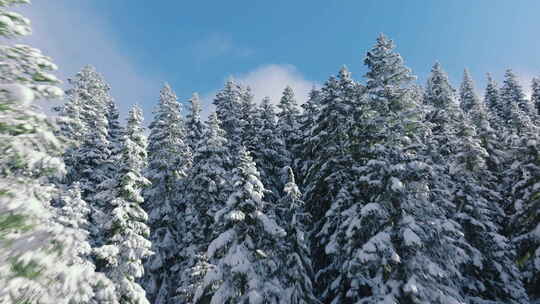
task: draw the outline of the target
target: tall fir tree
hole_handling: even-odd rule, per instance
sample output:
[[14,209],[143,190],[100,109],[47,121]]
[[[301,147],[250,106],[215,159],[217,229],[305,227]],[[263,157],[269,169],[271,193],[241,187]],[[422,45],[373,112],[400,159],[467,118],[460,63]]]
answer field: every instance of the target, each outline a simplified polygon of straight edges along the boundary
[[192,97],[189,99],[190,105],[190,112],[186,116],[186,131],[187,133],[186,140],[191,150],[194,151],[202,138],[204,133],[204,124],[201,119],[201,113],[202,109],[201,106],[201,102],[198,93],[193,93]]
[[145,263],[146,273],[142,284],[147,292],[150,302],[163,304],[169,303],[176,292],[176,271],[175,266],[179,261],[179,238],[185,229],[180,230],[177,226],[177,217],[180,212],[184,212],[186,208],[182,204],[183,183],[192,164],[192,153],[186,141],[186,136],[184,124],[177,98],[169,85],[165,85],[161,91],[158,105],[154,111],[154,118],[149,127],[150,131],[148,150],[148,166],[145,173],[152,185],[144,190],[143,195],[145,199],[144,208],[150,217],[148,221],[151,231],[152,250],[156,253]]
[[[65,172],[64,164],[61,158],[63,144],[54,134],[53,124],[42,114],[38,112],[36,100],[60,98],[64,93],[56,86],[59,82],[51,72],[57,69],[50,59],[42,54],[40,50],[22,44],[12,45],[2,44],[0,48],[0,57],[3,63],[0,68],[0,251],[0,302],[8,304],[23,303],[57,303],[61,304],[76,303],[114,303],[114,295],[107,294],[109,290],[105,287],[97,295],[91,285],[101,283],[102,277],[94,273],[92,267],[73,262],[77,258],[84,235],[74,227],[63,224],[50,204],[51,199],[59,190],[52,184],[62,178]],[[0,36],[6,40],[31,34],[30,21],[23,16],[10,10],[10,6],[30,1],[18,0],[0,0]]]
[[496,82],[488,72],[487,77],[487,83],[484,96],[484,101],[490,114],[490,121],[494,128],[500,130],[504,127],[503,120],[503,106],[502,102],[500,98],[499,90],[498,86]]
[[142,189],[151,183],[142,175],[146,164],[146,147],[147,143],[142,124],[143,118],[141,109],[134,105],[128,116],[126,129],[122,140],[120,166],[117,172],[116,183],[109,193],[110,197],[109,202],[112,208],[104,228],[105,244],[95,250],[101,268],[110,279],[115,283],[117,295],[121,303],[135,303],[144,304],[149,303],[144,290],[136,281],[144,275],[143,261],[153,253],[150,251],[151,243],[148,239],[150,232],[149,228],[146,224],[148,216],[141,206],[145,200],[141,194]]
[[255,162],[260,173],[263,184],[268,191],[265,197],[267,201],[276,202],[280,196],[279,194],[283,187],[283,169],[290,161],[289,154],[285,147],[284,140],[278,132],[277,119],[274,107],[268,97],[265,97],[258,108],[258,114],[254,119],[253,125],[256,126],[254,134],[254,140],[252,140],[252,155]]
[[540,115],[540,79],[535,77],[532,79],[531,88],[531,92],[532,90],[531,97],[531,102],[535,109],[535,113],[536,115]]
[[[429,129],[424,124],[420,105],[412,97],[411,82],[414,78],[399,54],[395,53],[392,41],[381,35],[373,49],[368,52],[365,62],[368,68],[366,102],[361,112],[365,119],[356,121],[370,130],[366,140],[356,144],[364,156],[354,168],[359,177],[353,180],[358,184],[351,188],[362,189],[358,201],[343,212],[346,216],[339,229],[347,237],[343,250],[349,258],[344,264],[342,272],[346,273],[350,282],[350,288],[333,302],[347,301],[353,303],[437,303],[464,302],[459,286],[460,266],[468,261],[461,254],[464,241],[458,224],[447,217],[444,206],[433,204],[429,189],[434,172],[429,163],[425,162],[425,148],[421,140],[429,135]],[[428,85],[426,96],[430,94]]]
[[299,119],[299,140],[293,144],[291,148],[292,160],[294,161],[291,167],[296,174],[296,181],[302,190],[304,187],[304,181],[308,171],[312,164],[315,157],[314,155],[315,149],[313,149],[314,142],[310,141],[316,139],[310,135],[319,109],[320,90],[319,92],[314,86],[309,94],[309,98],[306,103],[301,105],[302,109]]
[[301,199],[301,194],[295,182],[293,171],[290,167],[286,167],[287,181],[284,187],[282,196],[277,204],[276,213],[279,225],[284,228],[287,235],[283,242],[280,261],[282,262],[281,267],[279,271],[283,273],[283,283],[286,295],[283,302],[293,304],[315,304],[320,303],[316,297],[313,285],[313,280],[314,276],[311,259],[311,254],[309,246],[308,230],[310,217],[306,210],[303,202]]
[[502,111],[501,116],[504,123],[509,124],[511,119],[512,105],[517,104],[520,110],[529,116],[532,112],[532,108],[529,102],[525,97],[523,90],[517,78],[517,77],[511,69],[507,69],[504,75],[503,85],[500,90],[500,100],[502,107]]
[[205,272],[200,263],[205,261],[205,253],[211,241],[218,236],[215,228],[214,217],[217,212],[225,207],[225,203],[231,192],[230,175],[228,168],[232,168],[232,161],[224,131],[216,114],[212,113],[209,118],[204,136],[198,144],[194,154],[194,165],[189,171],[184,199],[189,207],[185,220],[190,228],[187,234],[182,236],[190,245],[183,249],[183,255],[186,259],[179,275],[178,300],[184,303],[191,303],[197,289],[202,285]]
[[304,148],[312,150],[304,152],[308,155],[314,155],[305,177],[304,199],[307,209],[313,218],[312,235],[313,262],[317,275],[316,279],[318,291],[322,293],[324,298],[334,298],[331,283],[339,274],[340,262],[334,259],[338,253],[327,247],[331,240],[332,235],[337,219],[325,215],[340,192],[349,177],[349,169],[352,165],[350,149],[351,137],[351,128],[354,110],[360,90],[358,85],[352,79],[349,71],[344,66],[339,72],[338,77],[330,77],[321,90],[319,98],[319,109],[308,139],[309,144]]
[[[278,133],[283,138],[286,150],[288,151],[292,159],[293,153],[292,153],[294,145],[300,141],[300,109],[296,100],[293,89],[288,85],[284,90],[281,98],[277,106],[279,110],[278,116]],[[291,165],[296,161],[291,160]]]
[[474,84],[471,76],[468,70],[466,68],[464,71],[462,83],[461,84],[459,93],[460,97],[460,105],[463,111],[466,113],[470,112],[475,106],[481,102],[474,89]]
[[538,154],[539,148],[538,127],[532,122],[529,116],[522,112],[515,103],[512,112],[512,129],[517,131],[510,136],[509,142],[512,161],[506,172],[506,183],[509,190],[507,210],[509,217],[506,232],[511,238],[517,249],[517,262],[522,273],[525,286],[532,301],[540,300],[540,294],[537,287],[540,282],[540,238],[538,234],[540,225],[539,208],[539,197],[538,186],[540,174],[540,167]]
[[71,88],[67,90],[68,102],[80,102],[81,107],[80,111],[81,119],[86,127],[86,133],[84,136],[84,140],[75,157],[74,161],[76,165],[69,174],[68,182],[77,181],[81,183],[81,189],[83,192],[83,198],[92,205],[99,205],[99,202],[94,202],[93,196],[97,194],[98,185],[103,181],[111,177],[109,170],[108,162],[111,152],[111,144],[109,140],[109,124],[107,116],[110,99],[109,91],[110,87],[105,82],[102,76],[91,66],[86,66],[69,81]]
[[457,128],[456,142],[452,144],[455,148],[454,152],[448,160],[450,164],[450,175],[453,179],[455,190],[453,195],[456,207],[455,219],[461,224],[467,243],[471,246],[466,255],[471,257],[472,263],[466,266],[462,271],[466,281],[464,293],[470,302],[528,303],[528,299],[521,281],[521,276],[515,263],[515,251],[510,241],[501,234],[502,228],[499,224],[504,220],[505,216],[502,206],[498,202],[499,194],[487,187],[493,179],[486,167],[486,159],[489,155],[482,145],[476,134],[474,124],[465,118]]
[[205,297],[211,297],[210,303],[283,303],[283,289],[280,278],[283,274],[276,272],[278,265],[277,257],[279,252],[276,247],[285,235],[285,231],[263,212],[265,203],[263,199],[265,189],[259,179],[259,173],[247,151],[241,146],[237,158],[232,180],[233,190],[224,207],[215,214],[217,222],[216,228],[220,233],[209,245],[207,253],[215,267],[209,270],[204,279],[204,283],[197,291],[195,298],[195,304]]
[[245,89],[231,79],[226,82],[225,86],[221,91],[217,93],[213,103],[216,107],[217,118],[222,122],[222,128],[226,131],[226,136],[231,147],[235,147],[240,144],[241,144],[244,137],[243,135],[244,123],[242,115],[246,107],[244,102],[245,94]]

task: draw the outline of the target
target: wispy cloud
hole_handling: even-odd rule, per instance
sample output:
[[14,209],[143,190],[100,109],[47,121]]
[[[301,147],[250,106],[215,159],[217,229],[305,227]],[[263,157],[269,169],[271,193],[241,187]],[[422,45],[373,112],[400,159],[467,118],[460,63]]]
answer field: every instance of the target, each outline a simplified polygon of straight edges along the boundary
[[42,50],[44,54],[50,56],[59,67],[57,74],[64,81],[79,71],[85,64],[91,64],[103,75],[111,86],[111,92],[122,112],[126,113],[130,106],[136,103],[143,104],[145,112],[149,111],[152,103],[144,102],[149,99],[154,100],[158,93],[160,82],[141,72],[141,70],[119,46],[106,21],[98,14],[85,5],[84,1],[57,0],[53,1],[34,1],[30,6],[21,6],[19,10],[32,21],[33,34],[22,41]]

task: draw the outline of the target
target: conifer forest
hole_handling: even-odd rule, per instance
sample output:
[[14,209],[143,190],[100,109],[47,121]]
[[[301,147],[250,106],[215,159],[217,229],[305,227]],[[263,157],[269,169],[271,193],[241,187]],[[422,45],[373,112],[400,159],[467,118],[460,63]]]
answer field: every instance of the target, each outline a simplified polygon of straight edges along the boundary
[[[478,89],[466,68],[460,85],[452,85],[443,66],[435,61],[426,82],[420,83],[388,36],[373,34],[373,44],[358,52],[368,72],[355,79],[345,66],[312,91],[307,102],[299,103],[292,88],[287,86],[279,101],[255,100],[250,88],[230,79],[213,98],[214,111],[205,119],[199,95],[179,98],[167,83],[155,96],[153,113],[145,113],[135,104],[123,120],[106,80],[93,66],[83,66],[61,90],[55,71],[58,67],[37,48],[16,43],[15,38],[30,34],[30,21],[9,8],[27,0],[0,0],[0,181],[0,304],[221,304],[513,304],[540,303],[540,78],[533,78],[529,97],[513,71],[508,68],[500,84],[487,75],[487,88]],[[41,109],[46,100],[61,100],[51,116]]]

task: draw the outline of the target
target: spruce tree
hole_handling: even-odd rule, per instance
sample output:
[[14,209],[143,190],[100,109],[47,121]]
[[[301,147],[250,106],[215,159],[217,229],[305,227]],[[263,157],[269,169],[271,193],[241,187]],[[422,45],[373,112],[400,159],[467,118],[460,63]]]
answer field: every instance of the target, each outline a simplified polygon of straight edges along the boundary
[[319,302],[315,295],[315,291],[313,287],[313,279],[314,275],[312,267],[311,254],[309,247],[308,228],[310,218],[301,199],[301,194],[295,182],[294,175],[291,168],[286,167],[288,178],[283,190],[283,195],[277,204],[276,213],[279,220],[278,224],[285,229],[287,235],[280,247],[282,256],[280,260],[282,264],[279,271],[283,273],[283,283],[286,295],[284,298],[284,303],[299,304],[315,304]]
[[335,258],[338,253],[333,250],[336,246],[330,248],[329,244],[338,219],[325,215],[332,205],[349,177],[349,169],[352,165],[350,149],[351,139],[351,128],[355,106],[360,91],[359,87],[352,79],[348,70],[344,67],[340,71],[338,77],[330,77],[323,87],[319,96],[319,108],[311,130],[307,139],[308,143],[305,147],[307,155],[314,155],[305,177],[304,199],[307,209],[313,218],[312,237],[313,261],[316,273],[317,290],[322,293],[322,297],[329,299],[334,297],[331,284],[339,274],[340,262]]
[[479,97],[476,94],[473,81],[467,69],[464,69],[463,80],[460,87],[460,105],[463,111],[466,113],[470,112],[472,108],[474,108],[480,101]]
[[504,123],[509,124],[511,119],[512,105],[517,104],[520,110],[529,116],[532,112],[532,108],[529,102],[525,97],[523,90],[516,76],[510,68],[505,72],[503,85],[500,91],[500,101],[502,105],[502,113],[501,115]]
[[531,98],[531,102],[535,109],[535,113],[536,115],[540,115],[540,79],[535,77],[532,79],[531,92],[532,90]]
[[512,129],[516,131],[509,139],[512,162],[506,173],[506,183],[509,190],[509,204],[506,211],[510,215],[506,231],[516,246],[517,252],[517,262],[523,276],[523,281],[530,297],[533,302],[540,298],[537,288],[540,281],[540,239],[537,232],[540,225],[540,219],[538,211],[538,185],[540,174],[540,167],[538,155],[539,148],[538,143],[538,127],[531,121],[529,116],[522,112],[515,103],[512,110]]
[[[99,294],[95,294],[89,285],[101,283],[102,277],[94,273],[92,268],[73,262],[80,249],[82,235],[78,229],[61,224],[49,202],[58,190],[53,183],[63,177],[65,170],[61,157],[63,147],[60,139],[55,136],[52,123],[42,114],[38,112],[35,100],[61,98],[63,91],[55,85],[59,82],[51,72],[57,68],[40,50],[24,45],[0,45],[0,57],[3,63],[0,68],[0,250],[0,303],[24,303],[115,303],[107,288],[103,288]],[[29,2],[21,0],[0,0],[0,36],[6,39],[27,35],[31,32],[29,20],[17,13],[8,10],[10,6]]]
[[[300,109],[297,103],[293,90],[289,85],[284,90],[278,105],[279,113],[277,114],[278,120],[278,133],[283,138],[286,149],[292,157],[293,146],[300,140],[299,128],[300,120]],[[295,162],[292,159],[291,164]]]
[[184,223],[184,219],[178,220],[177,216],[184,214],[185,208],[182,202],[183,184],[192,163],[192,154],[186,142],[186,136],[184,124],[177,97],[168,84],[161,89],[159,102],[154,112],[154,118],[149,127],[150,131],[148,149],[148,166],[145,172],[146,178],[151,182],[151,186],[145,189],[143,193],[145,200],[143,207],[150,217],[148,221],[151,231],[152,250],[156,253],[145,263],[146,274],[142,281],[151,303],[169,303],[176,292],[176,274],[178,270],[173,267],[179,263],[179,238],[185,230],[181,227],[177,227],[177,223]]
[[201,111],[202,111],[200,99],[198,94],[194,93],[189,101],[191,105],[189,114],[187,114],[186,119],[186,140],[191,150],[194,151],[202,138],[204,133],[204,125],[201,119]]
[[303,190],[305,177],[314,160],[315,149],[313,149],[314,142],[311,142],[311,139],[316,140],[310,135],[314,125],[315,118],[319,110],[319,102],[320,92],[313,87],[309,94],[309,98],[306,103],[301,105],[302,109],[299,119],[299,140],[293,144],[291,153],[293,162],[292,166],[293,170],[296,174],[296,180],[301,189]]
[[259,179],[259,174],[248,152],[243,148],[239,148],[240,154],[237,158],[232,180],[233,190],[228,199],[225,207],[218,211],[215,215],[217,222],[216,228],[219,234],[210,244],[207,251],[207,255],[215,266],[209,270],[204,279],[204,283],[197,291],[194,302],[197,303],[206,296],[211,297],[210,303],[283,303],[283,288],[280,278],[283,274],[276,272],[278,265],[277,257],[278,251],[276,247],[285,235],[285,231],[263,212],[266,204],[263,200],[264,188]]
[[279,199],[279,194],[283,187],[283,168],[290,162],[290,158],[285,146],[283,139],[278,132],[277,119],[274,107],[271,103],[269,98],[267,97],[262,100],[261,104],[258,108],[258,114],[252,125],[256,126],[252,148],[252,152],[253,158],[260,173],[263,184],[268,191],[265,197],[266,201],[275,202]]
[[487,84],[484,97],[484,101],[490,114],[490,121],[494,128],[500,130],[504,127],[503,122],[503,105],[500,96],[498,86],[494,79],[493,79],[489,73],[487,75]]
[[213,103],[216,107],[217,118],[221,121],[222,127],[226,133],[226,136],[231,147],[241,144],[244,137],[243,135],[244,123],[242,115],[246,109],[245,104],[245,89],[241,86],[232,80],[226,82],[225,86],[221,91],[217,93]]
[[[420,105],[411,96],[411,82],[414,78],[409,69],[405,67],[399,54],[395,53],[392,41],[381,35],[373,49],[368,52],[365,62],[368,67],[366,100],[361,112],[364,119],[356,121],[358,128],[370,130],[363,141],[358,142],[358,149],[363,155],[354,170],[359,177],[352,179],[356,184],[350,189],[361,189],[354,204],[342,211],[345,217],[337,232],[344,234],[346,242],[342,250],[349,257],[343,265],[342,273],[346,273],[351,286],[334,303],[346,300],[352,303],[436,303],[464,302],[459,285],[460,266],[468,261],[461,248],[464,244],[459,225],[447,217],[445,206],[433,203],[429,188],[435,172],[425,158],[426,152],[421,139],[426,138],[430,131],[424,124]],[[430,96],[429,85],[425,96]]]
[[456,208],[455,218],[461,224],[466,240],[470,247],[466,254],[471,257],[472,263],[464,268],[462,272],[466,280],[464,292],[471,302],[527,303],[528,299],[521,281],[521,276],[515,263],[515,251],[508,239],[501,235],[502,227],[498,224],[503,221],[505,215],[501,205],[497,203],[498,196],[497,192],[485,187],[493,185],[487,181],[493,180],[486,167],[487,152],[482,146],[477,136],[473,123],[464,119],[457,129],[457,134],[454,153],[448,160],[450,167],[449,175],[453,177],[455,190],[454,197]]
[[223,208],[231,191],[230,176],[228,169],[232,167],[232,161],[224,131],[221,127],[216,114],[212,112],[207,123],[206,132],[195,150],[193,160],[194,166],[189,170],[184,199],[189,207],[185,221],[189,230],[183,237],[190,246],[182,249],[183,254],[186,258],[179,275],[178,300],[184,303],[191,303],[196,290],[202,285],[205,272],[204,264],[207,259],[205,253],[211,241],[218,236],[215,228],[214,215]]
[[121,303],[149,303],[142,287],[136,281],[144,275],[143,260],[151,255],[151,243],[148,239],[150,232],[149,228],[146,224],[148,216],[141,206],[144,201],[140,191],[151,183],[142,174],[146,161],[146,139],[142,125],[142,111],[135,105],[128,115],[126,130],[122,140],[120,166],[117,172],[116,183],[109,193],[111,197],[109,203],[112,208],[104,228],[105,244],[95,250],[101,268],[116,286],[116,293]]

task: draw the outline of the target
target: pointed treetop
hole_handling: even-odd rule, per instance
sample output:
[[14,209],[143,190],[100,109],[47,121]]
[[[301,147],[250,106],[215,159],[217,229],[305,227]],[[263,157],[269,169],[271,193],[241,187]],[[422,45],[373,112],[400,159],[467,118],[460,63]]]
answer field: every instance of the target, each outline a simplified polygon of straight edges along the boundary
[[455,89],[451,86],[450,82],[446,73],[442,68],[439,62],[436,62],[432,68],[430,76],[428,78],[425,95],[425,99],[424,99],[426,103],[438,108],[444,109],[454,105],[455,103]]
[[462,108],[465,112],[469,112],[473,108],[480,105],[480,100],[477,95],[475,91],[474,83],[467,69],[464,69],[463,80],[460,87],[460,99]]
[[201,103],[199,95],[196,91],[189,100],[191,104],[191,113],[188,115],[190,116],[192,120],[199,121],[201,120],[200,115],[202,111]]
[[367,88],[372,89],[389,86],[407,86],[412,81],[416,79],[409,68],[405,66],[402,58],[398,53],[394,52],[394,45],[392,41],[381,34],[377,39],[375,46],[367,52],[367,54],[364,60],[364,64],[368,67],[369,71],[364,76],[367,80]]

